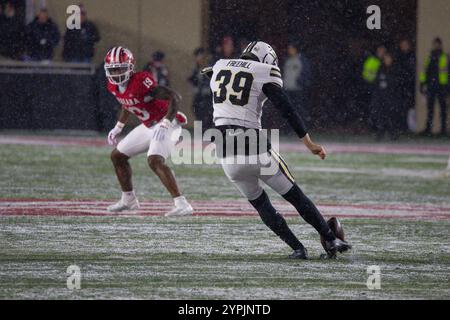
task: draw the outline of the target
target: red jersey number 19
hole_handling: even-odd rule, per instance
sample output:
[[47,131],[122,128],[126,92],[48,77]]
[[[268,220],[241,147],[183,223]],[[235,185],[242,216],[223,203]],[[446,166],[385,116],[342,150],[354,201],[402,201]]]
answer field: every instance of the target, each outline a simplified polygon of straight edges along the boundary
[[143,83],[146,88],[150,89],[153,84],[153,81],[149,78],[147,77],[145,78]]

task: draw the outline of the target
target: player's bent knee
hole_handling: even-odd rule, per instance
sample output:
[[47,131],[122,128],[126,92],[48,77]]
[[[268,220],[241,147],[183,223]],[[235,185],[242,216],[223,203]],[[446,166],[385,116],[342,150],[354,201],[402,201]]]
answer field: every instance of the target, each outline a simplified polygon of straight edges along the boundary
[[112,161],[114,165],[120,165],[127,162],[129,158],[128,156],[122,153],[116,149],[114,149],[111,153],[111,161]]
[[148,163],[150,167],[153,171],[156,171],[166,166],[165,164],[165,160],[162,156],[156,155],[152,155],[148,157]]
[[245,194],[245,195],[249,201],[252,201],[257,199],[261,196],[264,191],[262,187],[258,186],[257,188],[253,188],[252,190],[247,190]]

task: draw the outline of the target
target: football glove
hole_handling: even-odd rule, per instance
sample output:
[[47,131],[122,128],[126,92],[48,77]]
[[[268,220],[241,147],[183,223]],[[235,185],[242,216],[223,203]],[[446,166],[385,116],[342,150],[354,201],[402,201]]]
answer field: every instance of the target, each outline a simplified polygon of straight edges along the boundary
[[109,145],[115,146],[117,143],[117,136],[122,132],[124,125],[123,123],[118,122],[114,128],[109,132],[108,137],[108,141]]

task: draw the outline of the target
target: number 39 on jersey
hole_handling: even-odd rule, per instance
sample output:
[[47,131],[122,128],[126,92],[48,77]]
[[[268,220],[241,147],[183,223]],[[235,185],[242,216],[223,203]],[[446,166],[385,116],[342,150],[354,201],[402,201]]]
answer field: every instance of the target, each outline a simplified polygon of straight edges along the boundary
[[283,83],[281,77],[281,72],[276,66],[249,60],[235,59],[227,60],[223,59],[218,61],[213,67],[213,73],[210,84],[213,95],[214,111],[214,121],[218,124],[237,124],[236,120],[243,121],[248,127],[261,128],[261,122],[262,108],[266,98],[261,88],[267,83],[274,83],[282,87]]
[[244,106],[248,104],[250,95],[250,92],[254,78],[252,74],[244,71],[240,71],[234,74],[232,70],[221,70],[217,75],[215,80],[218,84],[218,90],[214,92],[214,103],[222,103],[228,100],[231,104],[239,106]]

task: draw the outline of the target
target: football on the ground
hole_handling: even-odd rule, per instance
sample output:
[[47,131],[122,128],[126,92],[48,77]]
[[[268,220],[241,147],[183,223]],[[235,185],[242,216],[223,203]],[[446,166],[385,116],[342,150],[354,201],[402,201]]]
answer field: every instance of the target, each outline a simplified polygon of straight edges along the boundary
[[[345,238],[344,231],[340,222],[336,217],[331,217],[327,222],[327,223],[337,238],[343,241],[345,241]],[[326,252],[325,240],[321,235],[321,243],[323,247],[325,250]]]

